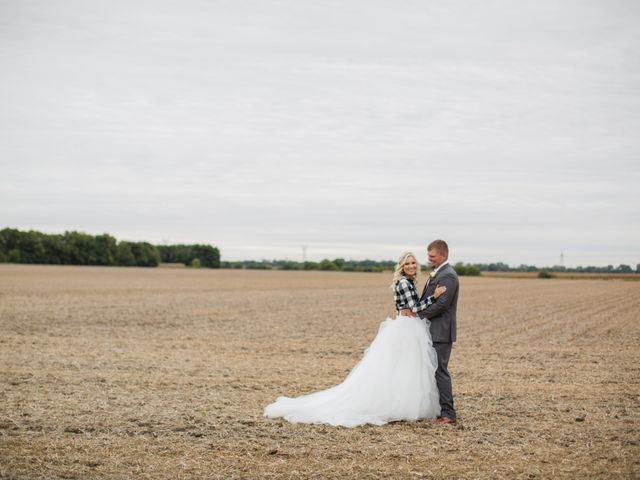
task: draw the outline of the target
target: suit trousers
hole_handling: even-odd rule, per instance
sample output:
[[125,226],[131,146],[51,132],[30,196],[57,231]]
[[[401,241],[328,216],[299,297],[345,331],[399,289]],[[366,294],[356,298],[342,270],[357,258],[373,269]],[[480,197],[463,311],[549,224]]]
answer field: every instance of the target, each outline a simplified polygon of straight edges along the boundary
[[438,366],[435,374],[436,378],[436,382],[439,390],[439,395],[441,410],[441,415],[456,420],[456,415],[452,391],[452,384],[450,375],[448,369],[448,364],[452,349],[452,343],[433,342],[433,346],[436,351],[438,359]]

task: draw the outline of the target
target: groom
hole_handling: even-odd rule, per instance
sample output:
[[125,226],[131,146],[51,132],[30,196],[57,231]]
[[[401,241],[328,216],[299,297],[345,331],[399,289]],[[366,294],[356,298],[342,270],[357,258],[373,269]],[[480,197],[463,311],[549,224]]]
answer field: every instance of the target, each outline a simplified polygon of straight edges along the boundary
[[427,246],[428,260],[433,269],[422,293],[421,300],[425,300],[434,293],[436,286],[445,286],[447,291],[425,309],[418,312],[419,317],[430,320],[430,331],[434,347],[438,357],[438,366],[435,374],[440,397],[441,416],[436,420],[435,424],[456,424],[456,418],[452,389],[451,379],[448,369],[448,364],[453,344],[456,340],[456,314],[459,289],[458,275],[448,261],[449,252],[447,243],[442,240],[435,240]]

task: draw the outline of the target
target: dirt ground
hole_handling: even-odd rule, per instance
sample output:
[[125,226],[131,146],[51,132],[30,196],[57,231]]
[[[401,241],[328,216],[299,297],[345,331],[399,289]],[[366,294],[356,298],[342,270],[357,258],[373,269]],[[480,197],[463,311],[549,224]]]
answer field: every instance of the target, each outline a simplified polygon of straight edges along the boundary
[[320,425],[294,425],[262,417],[263,407],[282,394],[294,396],[340,383],[375,335],[379,324],[393,309],[389,274],[36,266],[0,265],[0,478],[483,478],[640,478],[640,282],[601,280],[462,278],[459,308],[459,338],[450,363],[459,422],[455,427],[434,425],[428,421],[394,423],[381,427],[338,428]]

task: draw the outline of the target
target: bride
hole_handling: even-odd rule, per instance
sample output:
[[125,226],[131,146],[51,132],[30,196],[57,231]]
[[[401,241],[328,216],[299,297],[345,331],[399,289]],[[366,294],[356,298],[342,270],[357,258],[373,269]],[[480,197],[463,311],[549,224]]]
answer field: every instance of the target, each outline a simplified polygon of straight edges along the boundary
[[[416,278],[419,267],[415,255],[409,252],[402,255],[396,266],[391,287],[394,293],[397,318],[383,321],[375,338],[360,360],[342,383],[331,388],[295,398],[281,397],[265,408],[264,415],[268,417],[281,417],[292,423],[323,423],[338,426],[353,427],[365,424],[383,425],[387,422],[425,418],[436,418],[440,412],[439,395],[435,379],[437,359],[429,331],[429,322],[414,315],[432,303],[445,291],[447,287],[438,287],[433,296],[420,303],[416,288]],[[411,309],[412,316],[399,315],[402,309]]]

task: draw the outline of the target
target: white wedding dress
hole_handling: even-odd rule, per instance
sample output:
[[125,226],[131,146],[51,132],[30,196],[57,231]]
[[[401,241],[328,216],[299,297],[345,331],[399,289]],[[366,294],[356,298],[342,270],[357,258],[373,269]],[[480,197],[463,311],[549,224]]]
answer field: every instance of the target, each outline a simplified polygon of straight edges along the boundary
[[435,371],[437,367],[437,355],[432,345],[428,321],[415,317],[399,316],[395,319],[388,319],[382,322],[377,335],[358,363],[342,383],[329,389],[293,398],[281,397],[265,408],[264,415],[268,417],[281,417],[292,423],[322,423],[337,426],[353,427],[365,424],[381,425],[394,421],[437,417],[440,412],[439,395],[435,379]]

